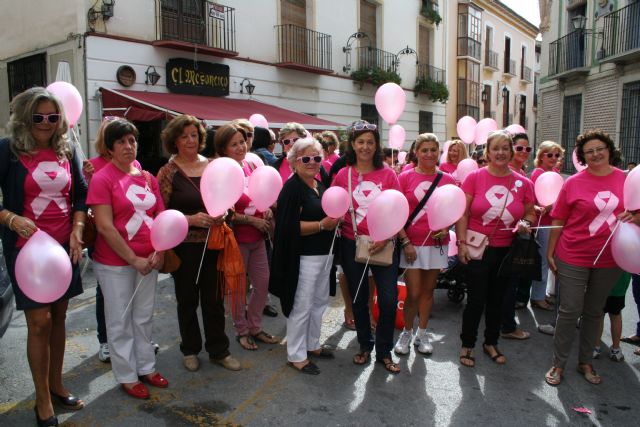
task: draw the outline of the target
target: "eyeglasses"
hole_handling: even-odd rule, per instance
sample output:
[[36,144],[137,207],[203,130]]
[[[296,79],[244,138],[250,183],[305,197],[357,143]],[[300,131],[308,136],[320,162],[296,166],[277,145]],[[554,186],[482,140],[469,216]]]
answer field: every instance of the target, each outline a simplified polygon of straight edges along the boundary
[[316,156],[302,156],[297,158],[296,160],[298,160],[302,162],[303,164],[307,164],[311,162],[313,160],[314,163],[319,163],[322,161],[322,157],[318,155]]
[[52,114],[34,114],[32,115],[32,119],[33,123],[38,124],[43,123],[41,122],[45,121],[49,123],[57,123],[61,116],[59,113],[54,113]]
[[286,139],[282,139],[281,142],[285,145],[289,145],[294,143],[301,138],[297,137],[293,137],[295,138]]
[[545,153],[545,156],[550,159],[554,157],[556,158],[556,159],[561,157],[560,153],[552,153],[549,152]]
[[246,137],[248,138],[252,138],[254,134],[253,132],[246,132]]
[[598,154],[599,154],[605,150],[607,150],[607,148],[606,146],[602,146],[597,148],[585,151],[583,151],[583,155],[586,156],[592,156]]
[[520,152],[525,151],[528,153],[530,153],[532,151],[532,147],[526,146],[517,145],[513,148],[515,148],[515,151]]
[[352,129],[354,132],[356,131],[369,130],[374,131],[378,128],[375,124],[365,123],[361,123],[353,125]]

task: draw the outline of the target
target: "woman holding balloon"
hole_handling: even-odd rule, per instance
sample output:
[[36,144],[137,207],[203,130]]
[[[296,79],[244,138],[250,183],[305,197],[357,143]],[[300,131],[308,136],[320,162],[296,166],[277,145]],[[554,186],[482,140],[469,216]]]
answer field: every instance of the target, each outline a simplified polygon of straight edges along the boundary
[[447,153],[445,157],[446,160],[440,164],[439,169],[446,173],[450,174],[456,171],[459,163],[463,160],[469,157],[467,147],[462,141],[458,140],[454,140],[450,142],[448,148]]
[[287,155],[287,159],[294,172],[293,177],[286,182],[277,200],[276,226],[272,270],[268,288],[280,298],[283,313],[287,319],[287,342],[288,364],[302,373],[316,375],[321,371],[308,357],[329,359],[334,357],[332,352],[320,346],[320,337],[323,314],[328,304],[329,296],[329,282],[333,256],[331,252],[334,230],[340,219],[328,217],[324,212],[321,201],[325,192],[325,186],[316,179],[322,160],[322,145],[313,138],[303,138],[294,143]]
[[[4,201],[0,208],[0,220],[3,225],[2,242],[18,310],[24,310],[27,326],[27,355],[35,388],[35,413],[38,426],[59,425],[52,406],[52,401],[68,409],[78,410],[84,406],[83,401],[72,395],[63,385],[62,371],[65,348],[65,319],[69,299],[83,292],[78,263],[82,256],[82,230],[84,225],[86,208],[85,201],[87,186],[82,174],[80,158],[66,137],[69,123],[60,100],[49,90],[35,86],[16,96],[11,103],[12,112],[8,126],[10,138],[0,140],[0,183]],[[38,243],[43,236],[50,240],[55,240],[67,250],[73,264],[69,276],[60,271],[37,270],[17,262],[22,251],[47,251],[46,247],[28,244]],[[27,281],[15,279],[22,276],[21,268],[25,269]],[[64,255],[61,264],[70,264]],[[37,271],[44,273],[47,277],[38,277]],[[43,287],[32,281],[45,283]]]
[[154,217],[165,209],[155,178],[148,172],[137,169],[134,164],[136,156],[138,130],[127,119],[118,119],[109,123],[104,132],[104,142],[112,161],[93,176],[87,200],[94,213],[98,234],[93,255],[94,269],[100,282],[105,301],[105,314],[112,366],[115,378],[121,384],[124,391],[132,397],[145,399],[150,397],[148,389],[139,379],[155,387],[168,387],[168,381],[155,370],[155,353],[151,341],[152,322],[158,269],[163,265],[164,252],[154,252],[151,236],[151,226]]
[[[200,304],[205,338],[204,346],[211,360],[230,370],[241,370],[240,363],[229,354],[229,340],[225,332],[225,319],[224,296],[218,280],[217,261],[219,251],[206,248],[208,231],[211,226],[224,223],[224,215],[213,217],[207,214],[200,191],[201,178],[205,169],[209,164],[209,160],[198,153],[205,147],[206,132],[198,119],[194,116],[180,115],[171,120],[162,133],[163,144],[168,153],[175,155],[158,172],[158,181],[164,204],[169,209],[175,209],[185,214],[189,225],[189,231],[185,240],[174,249],[178,257],[182,260],[178,269],[172,273],[176,292],[178,323],[181,339],[180,349],[183,354],[183,364],[188,371],[197,371],[200,364],[198,355],[202,348],[202,340],[197,310]],[[198,261],[202,259],[201,269]]]

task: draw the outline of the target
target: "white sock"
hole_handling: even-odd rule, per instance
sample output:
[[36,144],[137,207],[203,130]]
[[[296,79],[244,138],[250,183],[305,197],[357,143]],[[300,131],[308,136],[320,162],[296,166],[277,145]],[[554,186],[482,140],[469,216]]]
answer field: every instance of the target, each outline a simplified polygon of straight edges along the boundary
[[411,336],[413,333],[413,329],[411,329],[403,328],[403,333],[406,332],[410,334]]
[[425,329],[423,329],[419,327],[417,330],[417,331],[416,335],[419,336],[423,336],[425,335],[427,330]]

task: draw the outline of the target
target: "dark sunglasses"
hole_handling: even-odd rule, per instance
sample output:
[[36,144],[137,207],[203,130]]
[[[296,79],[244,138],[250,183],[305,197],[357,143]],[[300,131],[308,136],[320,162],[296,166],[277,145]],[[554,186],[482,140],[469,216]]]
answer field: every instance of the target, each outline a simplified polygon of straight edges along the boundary
[[311,162],[313,159],[313,162],[318,163],[319,163],[322,161],[322,157],[318,155],[316,156],[305,156],[299,157],[295,160],[298,160],[305,164],[307,164]]
[[289,145],[294,143],[301,138],[297,137],[293,137],[295,138],[286,139],[282,139],[281,142],[285,145]]
[[38,124],[44,122],[42,121],[46,121],[49,123],[57,123],[61,116],[59,113],[54,113],[52,114],[34,114],[32,115],[32,119],[33,123]]
[[556,159],[561,157],[560,153],[552,153],[549,152],[545,153],[545,156],[550,159],[554,157],[556,158]]
[[515,148],[515,151],[520,152],[525,151],[528,153],[532,152],[532,147],[527,147],[519,145],[517,145],[513,148]]
[[253,132],[246,132],[246,137],[248,138],[252,138],[254,134]]
[[352,131],[358,131],[367,130],[374,131],[378,128],[375,124],[365,123],[358,123],[360,124],[353,125],[352,129],[354,130]]

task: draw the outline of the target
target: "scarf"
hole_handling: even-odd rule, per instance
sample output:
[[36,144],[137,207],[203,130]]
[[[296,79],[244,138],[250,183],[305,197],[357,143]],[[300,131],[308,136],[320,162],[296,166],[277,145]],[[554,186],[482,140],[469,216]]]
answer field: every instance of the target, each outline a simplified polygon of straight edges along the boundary
[[221,225],[212,225],[208,243],[208,249],[220,251],[217,260],[217,269],[219,273],[218,281],[221,292],[225,299],[225,306],[230,307],[233,314],[237,314],[240,310],[244,310],[246,303],[246,272],[243,259],[232,230],[225,222]]

